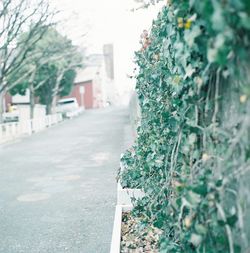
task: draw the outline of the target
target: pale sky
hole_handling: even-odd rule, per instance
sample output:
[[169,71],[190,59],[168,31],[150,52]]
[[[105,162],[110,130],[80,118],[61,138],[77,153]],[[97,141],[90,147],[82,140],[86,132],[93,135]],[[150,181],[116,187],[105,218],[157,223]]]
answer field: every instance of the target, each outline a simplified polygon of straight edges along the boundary
[[134,51],[139,48],[139,43],[140,35],[144,29],[149,29],[154,17],[156,17],[161,5],[153,6],[148,9],[144,9],[133,12],[129,11],[137,6],[134,0],[54,0],[50,0],[61,12],[58,18],[64,20],[59,27],[62,33],[63,32],[76,43],[85,47],[87,46],[89,53],[96,53],[101,52],[103,44],[108,43],[114,43],[115,75],[116,81],[121,90],[127,90],[131,89],[131,80],[127,79],[127,74],[131,74],[133,67],[134,69],[133,61]]

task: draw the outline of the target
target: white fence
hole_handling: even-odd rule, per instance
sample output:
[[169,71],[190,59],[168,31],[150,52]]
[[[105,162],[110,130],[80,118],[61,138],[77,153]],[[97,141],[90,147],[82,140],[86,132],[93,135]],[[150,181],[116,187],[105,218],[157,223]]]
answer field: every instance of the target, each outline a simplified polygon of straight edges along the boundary
[[10,140],[23,136],[38,132],[43,130],[62,121],[62,114],[57,114],[51,115],[47,115],[43,117],[36,118],[31,120],[27,120],[19,122],[12,122],[8,123],[0,124],[0,143],[3,143]]

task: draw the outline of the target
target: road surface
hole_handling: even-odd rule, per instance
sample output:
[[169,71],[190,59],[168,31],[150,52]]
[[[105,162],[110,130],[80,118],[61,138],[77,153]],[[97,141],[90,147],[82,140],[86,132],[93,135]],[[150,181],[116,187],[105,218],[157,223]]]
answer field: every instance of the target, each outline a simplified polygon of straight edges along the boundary
[[79,117],[62,123],[56,126],[11,144],[0,146],[0,253],[109,253],[116,199],[116,184],[115,179],[119,163],[120,154],[124,149],[124,142],[128,136],[124,136],[125,130],[128,125],[128,117],[126,109],[107,109],[87,111]]

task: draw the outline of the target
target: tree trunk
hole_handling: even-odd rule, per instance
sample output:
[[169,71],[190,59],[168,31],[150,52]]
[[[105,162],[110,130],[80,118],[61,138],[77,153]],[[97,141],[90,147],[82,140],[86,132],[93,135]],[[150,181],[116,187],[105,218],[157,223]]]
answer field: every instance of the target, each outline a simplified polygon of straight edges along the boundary
[[34,117],[35,100],[35,91],[33,85],[30,85],[30,119],[33,119]]
[[4,109],[4,103],[3,105],[4,99],[4,94],[6,94],[2,91],[1,93],[0,91],[0,125],[3,121],[3,117]]
[[52,101],[51,109],[51,113],[55,114],[56,112],[56,106],[57,100],[57,96],[53,96]]
[[62,71],[59,71],[56,81],[55,87],[54,87],[52,95],[51,112],[54,113],[52,114],[56,113],[56,108],[57,98],[60,86],[60,83],[64,73],[64,70],[60,70]]
[[48,115],[52,114],[52,103],[50,102],[51,103],[47,103],[46,106],[46,115]]

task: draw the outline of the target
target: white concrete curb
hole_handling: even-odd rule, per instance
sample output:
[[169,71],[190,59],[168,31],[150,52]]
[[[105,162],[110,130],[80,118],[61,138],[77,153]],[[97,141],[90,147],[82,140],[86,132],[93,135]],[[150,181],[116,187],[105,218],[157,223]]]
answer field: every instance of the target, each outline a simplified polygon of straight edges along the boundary
[[[140,189],[124,188],[122,188],[120,181],[121,180],[118,180],[117,189],[117,205],[132,205],[131,198],[139,199],[145,196],[144,192]],[[120,165],[121,171],[122,172],[125,170],[123,165],[120,161]],[[124,154],[121,154],[121,159],[123,155]]]
[[132,209],[132,206],[126,205],[117,205],[116,207],[114,223],[113,227],[112,240],[111,244],[110,253],[120,253],[121,241],[121,231],[122,217],[122,213],[123,211],[127,211]]
[[117,186],[117,205],[132,205],[131,198],[139,199],[145,196],[144,192],[142,190],[138,189],[122,188],[121,184],[119,179]]

